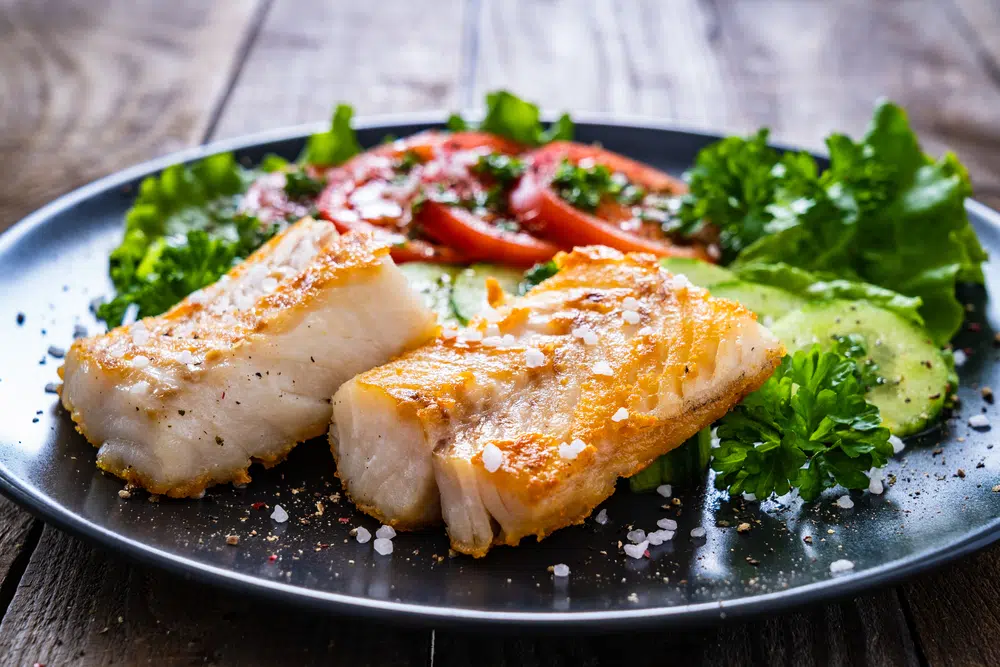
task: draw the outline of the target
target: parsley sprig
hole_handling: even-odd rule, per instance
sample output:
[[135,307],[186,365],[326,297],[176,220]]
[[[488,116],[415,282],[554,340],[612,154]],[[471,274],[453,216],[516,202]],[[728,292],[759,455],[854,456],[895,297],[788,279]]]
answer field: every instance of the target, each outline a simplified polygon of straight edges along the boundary
[[760,389],[749,396],[720,422],[717,433],[720,443],[712,464],[717,473],[716,486],[733,494],[748,492],[763,500],[773,493],[782,495],[796,487],[804,500],[814,500],[826,489],[838,484],[850,489],[864,489],[869,485],[868,471],[885,465],[893,453],[888,428],[882,427],[878,408],[865,401],[863,385],[859,382],[857,361],[832,351],[824,352],[815,346],[785,357],[776,372]]

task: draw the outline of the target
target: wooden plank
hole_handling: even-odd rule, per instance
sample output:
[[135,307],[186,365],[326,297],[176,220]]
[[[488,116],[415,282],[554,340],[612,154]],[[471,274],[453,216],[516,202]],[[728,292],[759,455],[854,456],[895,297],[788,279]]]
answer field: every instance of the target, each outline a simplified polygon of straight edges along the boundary
[[350,102],[359,114],[387,113],[457,107],[462,53],[463,0],[380,0],[347,0],[305,3],[286,0],[273,3],[219,122],[215,137],[226,137],[300,123],[327,119],[336,102]]
[[165,3],[158,0],[0,0],[0,101],[0,154],[3,158],[0,194],[0,231],[45,202],[70,189],[131,164],[196,142],[203,136],[213,105],[226,88],[237,51],[257,6],[256,0],[209,4],[200,0],[178,0]]
[[930,665],[1000,665],[1000,644],[995,640],[1000,633],[1000,614],[996,603],[1000,598],[1000,583],[997,579],[997,573],[1000,569],[1000,546],[988,550],[931,574],[914,579],[903,586],[903,593],[919,636],[920,646]]
[[212,664],[231,665],[281,664],[300,665],[410,666],[427,664],[429,633],[418,631],[385,632],[377,623],[311,615],[264,601],[253,600],[146,568],[131,567],[47,526],[35,552],[47,557],[32,559],[0,628],[0,655],[4,655],[4,664],[91,665],[149,664],[162,665]]
[[42,524],[8,500],[0,496],[0,619],[12,600],[21,576],[40,535]]
[[969,167],[979,194],[990,201],[1000,202],[1000,89],[950,9],[938,0],[805,2],[798,0],[772,0],[755,2],[626,0],[582,5],[571,0],[536,3],[529,0],[484,0],[481,16],[480,63],[476,71],[476,100],[487,90],[507,85],[553,109],[567,108],[643,114],[701,128],[742,132],[764,125],[772,126],[775,139],[821,150],[823,137],[832,130],[862,133],[876,98],[886,95],[908,108],[914,125],[932,153],[953,148]]
[[719,628],[698,631],[633,633],[603,636],[529,637],[476,636],[437,631],[435,645],[435,667],[455,667],[472,664],[527,667],[620,664],[642,667],[667,664],[730,667],[742,665],[772,665],[794,667],[814,665],[868,666],[873,665],[919,665],[918,656],[906,626],[906,621],[895,591],[887,591],[804,612],[741,623],[730,623]]

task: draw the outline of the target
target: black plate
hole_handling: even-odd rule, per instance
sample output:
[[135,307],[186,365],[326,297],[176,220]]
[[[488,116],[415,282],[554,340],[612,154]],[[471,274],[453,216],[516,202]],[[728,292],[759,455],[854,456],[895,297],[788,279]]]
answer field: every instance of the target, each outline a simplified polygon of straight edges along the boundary
[[[222,150],[236,150],[241,159],[256,161],[269,151],[294,158],[308,130],[300,128],[190,151],[127,170],[69,194],[22,221],[0,238],[0,486],[6,494],[53,524],[131,557],[210,582],[324,609],[404,620],[483,622],[600,628],[687,624],[772,610],[860,590],[917,572],[986,545],[1000,536],[1000,494],[991,490],[1000,480],[1000,449],[992,449],[993,433],[976,432],[966,426],[968,417],[983,410],[997,420],[993,407],[983,401],[977,386],[1000,386],[1000,366],[993,339],[1000,315],[980,288],[962,295],[971,306],[969,325],[955,341],[969,353],[962,369],[961,410],[946,426],[913,441],[887,469],[897,480],[881,497],[855,493],[853,510],[837,509],[833,492],[814,505],[730,501],[708,487],[680,495],[681,505],[664,511],[659,496],[635,496],[623,488],[605,504],[611,522],[564,529],[540,543],[496,549],[485,559],[451,558],[443,531],[398,536],[392,557],[381,557],[348,537],[351,526],[378,527],[374,521],[329,498],[337,489],[331,457],[323,440],[302,444],[286,463],[270,471],[253,469],[254,482],[245,489],[215,488],[202,501],[149,501],[145,493],[119,499],[120,481],[95,472],[93,448],[74,432],[68,416],[43,386],[56,380],[59,360],[48,355],[49,346],[68,347],[76,323],[95,330],[87,302],[109,292],[105,259],[121,235],[122,218],[141,178],[170,164]],[[639,123],[592,119],[578,124],[578,136],[679,174],[713,137]],[[672,542],[651,549],[650,559],[627,559],[617,546],[632,525],[650,530],[661,517],[677,518],[681,528]],[[973,201],[967,207],[986,249],[1000,253],[1000,215]],[[368,146],[389,133],[402,136],[429,126],[432,119],[366,123],[358,136]],[[272,523],[269,510],[252,508],[257,503],[282,504],[293,518],[285,524]],[[830,576],[830,562],[846,557],[857,565],[847,575]],[[555,580],[546,568],[560,562],[571,566],[570,578]],[[735,526],[744,519],[754,525],[749,535],[738,535]],[[707,536],[695,540],[688,534],[696,526],[706,527]],[[988,281],[996,282],[998,265],[987,266]],[[226,546],[227,534],[239,534],[239,546]],[[323,516],[317,516],[316,501],[324,503]]]

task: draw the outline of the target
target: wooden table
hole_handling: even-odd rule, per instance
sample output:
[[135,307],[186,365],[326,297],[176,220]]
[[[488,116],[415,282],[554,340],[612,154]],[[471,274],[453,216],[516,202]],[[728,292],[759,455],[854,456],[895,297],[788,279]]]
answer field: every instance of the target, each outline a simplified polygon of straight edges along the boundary
[[[351,101],[360,114],[469,107],[478,104],[484,91],[505,86],[552,109],[597,110],[650,116],[697,128],[744,132],[768,124],[777,139],[819,149],[828,130],[863,131],[875,97],[885,94],[905,105],[931,152],[953,148],[970,168],[981,200],[1000,205],[1000,4],[995,0],[616,0],[217,0],[0,0],[0,230],[61,193],[128,165],[200,142],[324,118],[337,100]],[[851,665],[1000,664],[1000,547],[892,588],[778,617],[687,633],[574,638],[493,636],[388,627],[370,622],[310,615],[255,602],[132,565],[70,538],[0,499],[0,662],[7,665],[203,664],[485,665],[712,664]]]

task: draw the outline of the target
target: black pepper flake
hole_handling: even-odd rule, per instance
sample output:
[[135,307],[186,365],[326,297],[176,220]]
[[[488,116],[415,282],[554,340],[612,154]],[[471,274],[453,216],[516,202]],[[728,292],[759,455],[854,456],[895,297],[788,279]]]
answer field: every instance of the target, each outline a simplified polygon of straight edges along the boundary
[[184,416],[186,414],[186,410],[180,409],[179,408],[178,413],[180,416]]
[[310,359],[312,363],[315,363],[315,360],[313,356],[310,356]]
[[20,312],[16,314],[16,322],[18,326],[22,325],[25,321],[26,317],[24,313]]
[[224,446],[224,441],[222,437],[217,435],[216,434],[215,439],[216,444],[220,446]]
[[34,417],[32,420],[32,423],[37,423],[39,422],[39,418],[38,417]]
[[263,377],[261,373],[260,372],[256,372],[255,374],[258,378],[262,378]]

